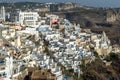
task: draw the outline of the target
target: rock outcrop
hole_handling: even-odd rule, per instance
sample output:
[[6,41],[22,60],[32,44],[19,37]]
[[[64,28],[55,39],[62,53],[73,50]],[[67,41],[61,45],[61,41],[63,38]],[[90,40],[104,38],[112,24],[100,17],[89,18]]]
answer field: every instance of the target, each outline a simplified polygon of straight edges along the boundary
[[109,22],[113,22],[120,21],[120,9],[111,9],[113,10],[108,10],[107,12],[106,21]]

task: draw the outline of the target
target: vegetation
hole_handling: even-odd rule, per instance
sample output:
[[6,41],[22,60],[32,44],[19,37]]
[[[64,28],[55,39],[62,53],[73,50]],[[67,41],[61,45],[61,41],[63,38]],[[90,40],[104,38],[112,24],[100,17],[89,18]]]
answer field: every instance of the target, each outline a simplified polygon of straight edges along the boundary
[[83,73],[82,78],[85,80],[119,80],[120,78],[120,67],[119,69],[120,65],[119,62],[120,64],[120,54],[115,54],[111,53],[109,57],[108,55],[105,59],[109,61],[113,61],[112,62],[110,66],[106,66],[104,62],[103,64],[103,61],[99,59],[99,58],[94,61],[91,63],[90,63],[83,67],[82,68]]

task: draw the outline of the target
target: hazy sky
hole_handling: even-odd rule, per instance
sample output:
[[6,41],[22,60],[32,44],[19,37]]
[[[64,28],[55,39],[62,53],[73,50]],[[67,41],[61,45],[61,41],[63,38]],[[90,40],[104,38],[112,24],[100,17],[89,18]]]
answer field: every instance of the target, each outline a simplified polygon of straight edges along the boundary
[[9,2],[14,1],[12,2],[18,1],[16,2],[25,1],[29,1],[42,2],[74,2],[79,3],[83,5],[91,6],[100,7],[119,7],[120,9],[120,0],[4,0],[0,0],[0,2],[6,2],[4,1],[8,2],[9,1]]

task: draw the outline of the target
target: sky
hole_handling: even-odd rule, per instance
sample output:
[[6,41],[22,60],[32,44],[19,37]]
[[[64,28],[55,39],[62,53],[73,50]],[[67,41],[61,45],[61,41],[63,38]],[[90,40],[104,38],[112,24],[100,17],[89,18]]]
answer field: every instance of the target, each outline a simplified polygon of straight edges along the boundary
[[115,7],[120,8],[120,0],[4,0],[0,0],[0,2],[23,2],[24,1],[24,2],[28,1],[39,2],[70,2],[81,3],[79,4],[89,6],[96,7]]

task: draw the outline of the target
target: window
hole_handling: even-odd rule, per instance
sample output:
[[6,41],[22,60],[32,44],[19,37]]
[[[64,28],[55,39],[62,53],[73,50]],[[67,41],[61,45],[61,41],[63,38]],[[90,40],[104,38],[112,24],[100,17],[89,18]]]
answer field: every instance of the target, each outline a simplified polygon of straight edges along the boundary
[[0,74],[0,77],[2,77],[2,74]]
[[31,17],[24,17],[24,20],[33,20],[35,18]]

